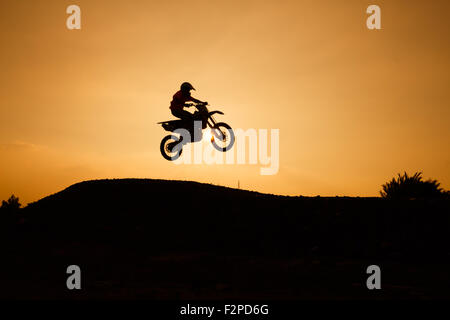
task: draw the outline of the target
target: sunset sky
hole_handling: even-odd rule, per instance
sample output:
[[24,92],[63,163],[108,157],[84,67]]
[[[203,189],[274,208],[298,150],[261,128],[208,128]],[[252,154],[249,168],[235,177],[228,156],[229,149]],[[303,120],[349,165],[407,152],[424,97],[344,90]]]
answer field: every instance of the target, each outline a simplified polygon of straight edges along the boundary
[[[14,193],[25,204],[84,180],[107,178],[147,178],[191,180],[233,187],[240,181],[241,188],[276,194],[315,196],[377,196],[382,184],[400,172],[423,171],[425,178],[437,179],[445,189],[450,189],[450,1],[374,0],[312,0],[166,1],[108,0],[1,0],[0,5],[0,201]],[[261,165],[175,165],[161,157],[158,145],[166,133],[156,122],[172,119],[168,103],[183,81],[190,81],[196,88],[192,95],[209,102],[212,109],[222,110],[226,115],[216,117],[235,128],[280,129],[280,164],[278,174],[270,176],[260,176]],[[66,7],[75,3],[81,7],[81,30],[68,30]],[[368,30],[366,9],[371,3],[381,7],[381,30]]]

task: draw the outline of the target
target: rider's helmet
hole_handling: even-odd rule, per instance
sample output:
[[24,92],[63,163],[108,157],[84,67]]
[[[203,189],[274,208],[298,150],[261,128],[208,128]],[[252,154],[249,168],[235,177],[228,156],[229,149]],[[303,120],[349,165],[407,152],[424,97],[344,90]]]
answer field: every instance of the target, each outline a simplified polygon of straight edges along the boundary
[[189,82],[186,82],[182,83],[180,90],[181,89],[182,91],[189,92],[191,90],[195,90],[195,89]]

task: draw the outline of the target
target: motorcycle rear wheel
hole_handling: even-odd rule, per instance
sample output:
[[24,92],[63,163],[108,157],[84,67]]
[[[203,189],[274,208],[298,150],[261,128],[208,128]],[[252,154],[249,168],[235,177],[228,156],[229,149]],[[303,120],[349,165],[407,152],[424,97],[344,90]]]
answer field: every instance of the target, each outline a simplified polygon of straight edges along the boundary
[[177,136],[173,135],[166,135],[162,140],[160,146],[160,150],[162,155],[166,160],[171,161],[177,160],[181,155],[182,153],[182,145],[179,138]]

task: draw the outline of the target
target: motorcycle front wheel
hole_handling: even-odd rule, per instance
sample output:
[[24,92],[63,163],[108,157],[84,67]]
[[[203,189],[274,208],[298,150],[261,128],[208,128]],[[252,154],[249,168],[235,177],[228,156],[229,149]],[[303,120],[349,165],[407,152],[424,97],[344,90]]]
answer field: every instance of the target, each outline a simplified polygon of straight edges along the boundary
[[231,149],[234,144],[235,140],[235,138],[234,133],[232,129],[228,124],[221,122],[222,123],[217,123],[211,130],[213,134],[213,136],[212,143],[215,149],[222,152],[225,152]]
[[182,145],[180,142],[178,137],[174,135],[166,135],[162,140],[160,146],[160,150],[163,157],[167,160],[172,161],[176,160],[181,156],[182,152]]

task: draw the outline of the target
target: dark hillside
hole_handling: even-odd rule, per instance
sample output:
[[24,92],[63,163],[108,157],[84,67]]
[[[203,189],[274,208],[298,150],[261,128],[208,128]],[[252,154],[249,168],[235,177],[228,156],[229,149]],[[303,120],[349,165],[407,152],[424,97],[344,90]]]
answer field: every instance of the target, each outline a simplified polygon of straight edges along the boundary
[[[85,283],[88,288],[78,297],[145,298],[247,297],[292,298],[354,298],[367,297],[365,268],[371,264],[386,264],[388,281],[400,283],[398,290],[388,291],[387,297],[407,297],[415,293],[426,297],[448,295],[444,289],[448,286],[447,273],[450,255],[450,204],[444,200],[423,200],[391,201],[378,198],[320,197],[283,197],[192,182],[140,179],[86,181],[76,184],[62,191],[31,204],[22,210],[16,222],[3,236],[4,267],[10,276],[2,296],[21,297],[71,297],[65,286],[65,267],[77,263],[86,273]],[[426,277],[436,277],[436,284],[424,281]],[[31,283],[38,287],[25,289]]]

